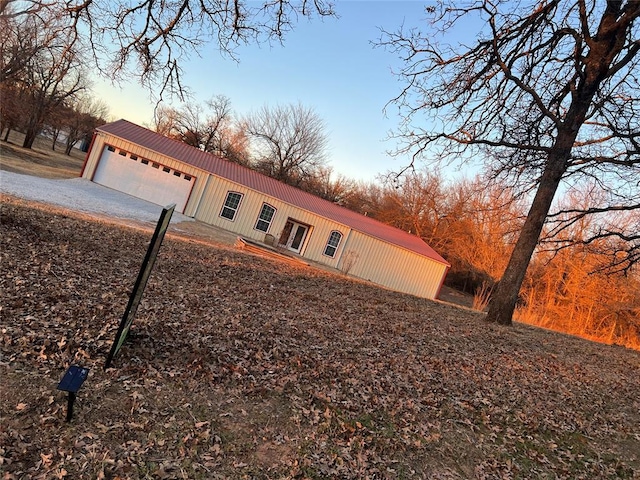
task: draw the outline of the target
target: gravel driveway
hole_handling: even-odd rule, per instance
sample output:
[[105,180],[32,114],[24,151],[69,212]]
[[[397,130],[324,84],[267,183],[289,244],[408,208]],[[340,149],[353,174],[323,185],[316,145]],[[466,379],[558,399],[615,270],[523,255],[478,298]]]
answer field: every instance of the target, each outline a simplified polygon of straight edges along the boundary
[[[28,200],[44,202],[54,205],[90,214],[97,214],[113,218],[133,220],[153,223],[157,222],[163,207],[97,184],[83,178],[61,179],[51,179],[19,174],[2,170],[0,174],[0,192]],[[194,221],[189,217],[175,211],[170,222],[174,224],[185,221]]]

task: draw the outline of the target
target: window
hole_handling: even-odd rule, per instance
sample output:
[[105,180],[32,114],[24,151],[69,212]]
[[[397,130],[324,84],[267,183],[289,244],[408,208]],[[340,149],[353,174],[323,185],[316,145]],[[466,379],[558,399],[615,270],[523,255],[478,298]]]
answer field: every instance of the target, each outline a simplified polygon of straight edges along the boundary
[[184,177],[185,180],[190,181],[192,177],[189,175],[185,174]]
[[136,155],[132,154],[131,153],[130,157],[132,160],[137,161],[137,157],[138,158]]
[[341,241],[342,235],[339,231],[332,231],[330,235],[326,246],[324,251],[324,255],[326,255],[333,258]]
[[256,224],[255,229],[264,232],[268,231],[272,220],[276,211],[275,208],[265,203],[263,205]]
[[153,168],[158,169],[160,168],[160,165],[157,163],[153,162],[152,165]]
[[127,152],[123,150],[119,150],[119,155],[127,157],[125,156],[127,156]]
[[171,169],[170,168],[165,166],[164,168],[163,166],[163,172],[168,173],[170,173]]
[[107,147],[108,151],[115,152],[115,148],[113,146],[109,145]]
[[220,214],[221,217],[226,218],[230,220],[234,219],[239,206],[240,202],[242,198],[242,194],[235,192],[228,192],[226,198],[225,203]]
[[179,177],[181,176],[181,172],[177,171],[175,171],[174,170],[173,175]]
[[145,165],[147,165],[149,162],[149,160],[145,159],[141,159],[141,163]]

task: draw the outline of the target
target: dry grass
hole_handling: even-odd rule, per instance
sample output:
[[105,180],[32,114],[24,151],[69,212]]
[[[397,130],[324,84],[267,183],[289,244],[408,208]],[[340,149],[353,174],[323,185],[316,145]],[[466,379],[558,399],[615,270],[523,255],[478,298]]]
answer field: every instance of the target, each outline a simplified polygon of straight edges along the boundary
[[25,136],[19,132],[11,131],[8,142],[0,141],[0,169],[22,174],[34,175],[46,178],[71,178],[80,176],[86,154],[73,148],[70,156],[64,155],[64,145],[57,145],[55,152],[51,148],[51,141],[40,137],[35,140],[33,149],[26,149],[21,146]]
[[[523,325],[505,328],[485,323],[481,314],[393,292],[307,267],[296,267],[256,257],[222,245],[168,234],[134,324],[134,332],[108,372],[102,367],[151,233],[79,217],[72,212],[30,204],[7,197],[2,199],[0,286],[2,293],[2,368],[3,389],[0,470],[9,478],[640,478],[640,377],[640,356],[631,350],[601,345]],[[54,388],[70,363],[85,365],[92,371],[79,396],[73,423],[64,423],[65,396]]]
[[473,298],[473,310],[484,311],[487,309],[489,302],[492,289],[488,283],[483,281],[481,286],[477,288],[476,292]]
[[[0,473],[3,478],[299,478],[569,479],[640,478],[640,353],[519,324],[506,328],[484,323],[482,314],[389,291],[309,267],[297,267],[259,258],[191,232],[188,237],[175,228],[167,235],[128,340],[109,371],[102,368],[152,231],[107,223],[49,206],[28,203],[6,196],[2,198],[0,246],[0,326],[2,401],[0,408]],[[73,421],[65,424],[66,397],[55,388],[65,369],[74,362],[91,368],[89,378],[80,392]]]
[[608,334],[602,333],[597,335],[588,332],[584,330],[581,325],[565,322],[561,325],[558,325],[537,314],[533,313],[527,308],[516,309],[513,320],[526,324],[578,337],[583,339],[608,345],[622,345],[627,348],[640,351],[640,337],[635,334],[635,330],[630,328],[621,334],[614,335],[612,329]]

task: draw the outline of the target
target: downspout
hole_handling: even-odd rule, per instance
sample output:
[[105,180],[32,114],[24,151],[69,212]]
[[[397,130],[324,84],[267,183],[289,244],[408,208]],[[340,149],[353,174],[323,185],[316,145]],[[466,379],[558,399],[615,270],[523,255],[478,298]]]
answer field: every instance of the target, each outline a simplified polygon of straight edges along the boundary
[[350,228],[345,240],[345,241],[341,250],[340,256],[336,264],[336,269],[341,270],[341,265],[340,265],[343,259],[344,254],[347,250],[347,248],[353,230],[354,229]]

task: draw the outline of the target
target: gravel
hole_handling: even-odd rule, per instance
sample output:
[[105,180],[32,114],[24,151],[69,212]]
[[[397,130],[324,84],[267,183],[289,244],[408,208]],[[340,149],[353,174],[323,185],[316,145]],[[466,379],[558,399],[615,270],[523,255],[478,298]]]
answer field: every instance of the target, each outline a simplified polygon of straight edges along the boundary
[[[156,223],[159,217],[163,207],[97,184],[83,178],[61,179],[49,179],[10,172],[2,170],[0,174],[0,192],[28,200],[43,202],[81,212],[114,218]],[[175,211],[171,220],[172,225],[183,221],[193,221],[193,219]]]

